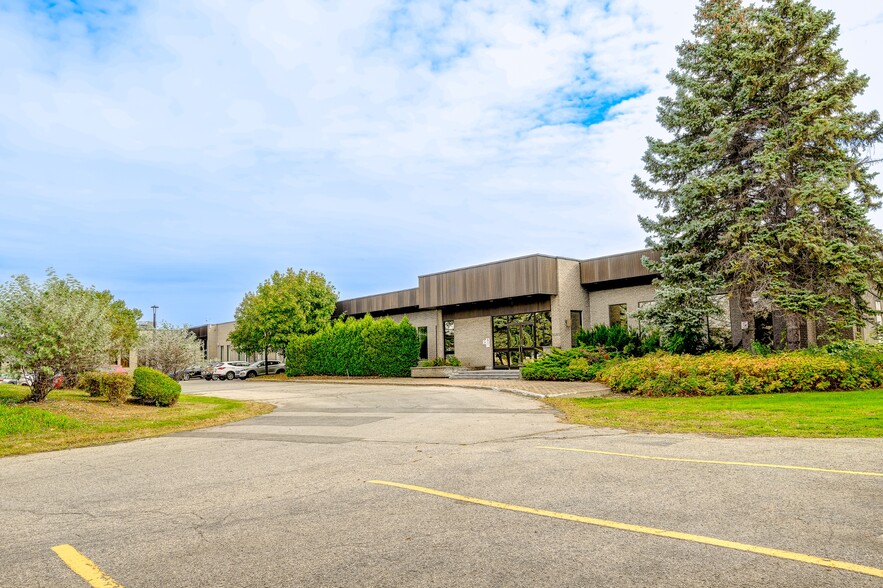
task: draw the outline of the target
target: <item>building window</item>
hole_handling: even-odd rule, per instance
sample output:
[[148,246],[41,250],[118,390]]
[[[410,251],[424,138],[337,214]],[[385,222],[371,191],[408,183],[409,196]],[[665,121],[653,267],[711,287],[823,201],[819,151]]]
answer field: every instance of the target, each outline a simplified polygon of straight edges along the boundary
[[582,312],[577,310],[571,310],[570,313],[571,347],[577,347],[578,343],[577,338],[582,326]]
[[494,367],[502,369],[516,368],[522,365],[525,359],[536,358],[544,347],[550,347],[552,342],[550,312],[541,312],[512,315],[504,315],[492,317]]
[[420,359],[428,359],[428,327],[425,326],[417,327],[418,336],[420,343]]
[[444,321],[444,353],[446,357],[454,355],[455,351],[454,330],[454,321]]
[[609,305],[609,325],[612,326],[618,324],[624,327],[628,327],[627,318],[627,307],[626,303],[621,303],[617,304]]

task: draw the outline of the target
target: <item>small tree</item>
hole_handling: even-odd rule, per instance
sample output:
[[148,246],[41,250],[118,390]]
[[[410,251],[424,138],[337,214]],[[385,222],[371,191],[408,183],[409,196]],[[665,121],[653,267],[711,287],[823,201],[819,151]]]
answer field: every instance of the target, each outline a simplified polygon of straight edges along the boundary
[[203,352],[199,341],[194,333],[185,327],[178,328],[164,322],[159,329],[141,331],[137,349],[140,364],[170,375],[177,371],[203,362]]
[[108,319],[111,325],[111,346],[110,353],[112,361],[118,361],[121,356],[126,354],[137,345],[139,337],[137,322],[142,316],[141,310],[128,308],[123,300],[116,300],[110,292],[105,290],[97,293],[98,298],[106,305]]
[[35,284],[25,275],[14,276],[12,280],[0,286],[0,354],[12,369],[30,374],[34,377],[30,394],[25,401],[42,402],[51,390],[51,380],[54,374],[61,373],[69,377],[105,362],[111,345],[112,324],[108,321],[107,308],[94,289],[84,287],[72,277],[60,278],[50,269],[44,284]]
[[238,351],[246,353],[263,353],[265,360],[269,349],[284,353],[294,336],[315,333],[329,323],[336,307],[338,296],[337,292],[321,273],[303,270],[295,272],[289,267],[285,273],[274,272],[270,278],[260,284],[255,292],[246,293],[235,314],[236,326],[229,336],[230,341]]

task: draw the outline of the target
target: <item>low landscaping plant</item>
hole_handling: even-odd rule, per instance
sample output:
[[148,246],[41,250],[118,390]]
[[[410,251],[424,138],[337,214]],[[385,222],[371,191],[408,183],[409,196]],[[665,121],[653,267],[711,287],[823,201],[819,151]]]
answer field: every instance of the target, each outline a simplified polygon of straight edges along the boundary
[[638,357],[656,351],[661,348],[659,334],[655,332],[644,334],[619,324],[608,326],[601,323],[588,330],[579,329],[576,339],[579,346],[593,349],[599,348],[611,353],[633,357]]
[[76,387],[87,392],[92,397],[97,397],[101,396],[100,377],[102,373],[95,371],[87,371],[78,374]]
[[133,377],[123,373],[107,373],[92,371],[80,373],[77,379],[77,388],[88,392],[91,397],[105,396],[112,404],[118,405],[124,403],[133,391],[135,384]]
[[591,349],[579,347],[567,350],[553,348],[536,359],[525,364],[521,369],[521,377],[527,380],[585,381],[593,380],[597,372],[606,361],[610,359],[610,354],[601,348]]
[[606,384],[614,391],[644,396],[705,396],[836,390],[856,390],[877,387],[883,384],[883,347],[859,344],[846,347],[833,347],[771,354],[764,356],[753,355],[743,352],[713,352],[698,356],[665,354],[661,352],[640,358],[614,360],[602,366],[597,372],[597,379]]
[[143,404],[162,406],[173,406],[177,401],[181,392],[181,385],[169,376],[157,370],[146,367],[139,367],[134,370],[134,388],[131,394]]
[[463,365],[455,356],[449,356],[447,357],[438,357],[428,360],[422,362],[421,367],[458,367]]

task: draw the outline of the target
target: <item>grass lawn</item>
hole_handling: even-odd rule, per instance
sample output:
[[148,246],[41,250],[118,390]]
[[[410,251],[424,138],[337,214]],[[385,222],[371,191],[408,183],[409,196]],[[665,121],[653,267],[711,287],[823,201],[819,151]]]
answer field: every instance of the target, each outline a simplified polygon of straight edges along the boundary
[[821,392],[736,396],[647,398],[642,397],[570,398],[546,399],[547,403],[564,413],[569,423],[662,433],[699,433],[713,435],[746,436],[805,437],[831,438],[836,437],[883,437],[883,390],[847,392]]
[[121,406],[112,406],[106,399],[89,397],[87,393],[77,390],[57,390],[50,393],[46,401],[38,404],[17,405],[28,393],[28,387],[11,385],[0,385],[0,457],[5,456],[79,447],[129,440],[218,425],[244,419],[271,411],[273,406],[265,403],[236,401],[211,397],[182,395],[173,407],[146,406],[129,402]]

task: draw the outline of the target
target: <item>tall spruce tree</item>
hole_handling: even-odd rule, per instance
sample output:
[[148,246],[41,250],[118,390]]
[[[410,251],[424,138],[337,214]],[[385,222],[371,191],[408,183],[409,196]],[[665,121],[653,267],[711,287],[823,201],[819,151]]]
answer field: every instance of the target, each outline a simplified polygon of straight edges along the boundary
[[[704,0],[697,11],[696,38],[678,46],[678,67],[668,77],[677,90],[674,98],[661,99],[658,121],[674,135],[672,141],[649,140],[644,165],[655,187],[636,178],[634,184],[640,197],[656,200],[662,211],[655,220],[640,219],[651,236],[647,243],[661,250],[658,309],[653,310],[664,331],[684,313],[670,303],[672,290],[708,291],[721,285],[738,299],[744,323],[742,346],[750,349],[757,300],[768,301],[785,313],[787,348],[815,343],[815,322],[820,319],[835,335],[841,327],[861,324],[872,312],[865,300],[870,288],[879,291],[883,282],[883,238],[866,216],[881,198],[864,153],[883,136],[877,112],[861,113],[854,107],[854,98],[866,88],[867,78],[851,71],[835,46],[839,34],[832,13],[815,9],[808,0],[769,0],[759,8],[745,7],[737,0]],[[807,319],[807,338],[800,340],[801,320]]]
[[[878,112],[860,113],[853,100],[867,88],[868,78],[848,68],[836,44],[840,32],[832,12],[815,9],[809,0],[771,0],[758,12],[749,36],[750,60],[740,64],[748,87],[756,88],[755,107],[748,115],[760,141],[752,158],[757,175],[761,213],[745,249],[761,261],[766,279],[760,292],[784,312],[787,348],[815,343],[815,324],[822,319],[831,338],[843,328],[861,325],[872,313],[865,297],[870,289],[879,292],[883,283],[883,236],[868,220],[867,211],[877,207],[882,193],[874,183],[867,152],[883,135]],[[805,319],[808,327],[806,340],[801,340],[800,326]]]
[[655,303],[641,312],[641,318],[660,329],[665,347],[673,351],[700,352],[705,340],[706,316],[721,312],[711,297],[725,286],[718,269],[727,255],[720,238],[735,221],[739,200],[751,175],[746,169],[739,138],[749,134],[736,123],[744,111],[745,91],[736,66],[738,53],[743,50],[747,33],[748,11],[739,0],[703,0],[697,10],[693,38],[677,46],[677,67],[667,75],[676,91],[674,97],[661,97],[658,112],[658,122],[673,135],[669,140],[648,138],[648,148],[643,159],[650,183],[636,176],[633,181],[634,190],[643,198],[656,201],[661,211],[655,218],[640,217],[641,226],[650,234],[648,245],[660,251],[661,259],[657,262],[648,261],[648,266],[659,273]]

